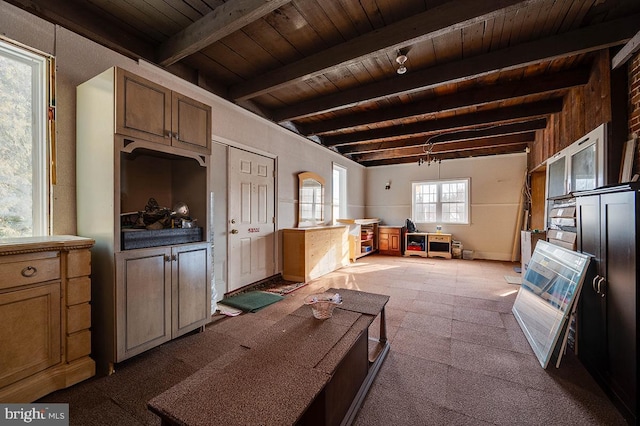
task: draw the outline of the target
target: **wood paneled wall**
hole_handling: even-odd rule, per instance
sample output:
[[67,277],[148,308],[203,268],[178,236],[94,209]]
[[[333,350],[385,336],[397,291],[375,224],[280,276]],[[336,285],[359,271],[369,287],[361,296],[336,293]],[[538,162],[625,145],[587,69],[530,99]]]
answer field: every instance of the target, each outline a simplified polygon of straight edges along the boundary
[[604,122],[610,122],[612,118],[611,107],[610,62],[609,51],[605,50],[596,54],[592,67],[589,82],[585,85],[570,90],[564,98],[562,112],[550,116],[546,129],[538,131],[529,158],[529,170],[533,170],[555,153],[570,145],[578,139]]
[[[640,53],[636,53],[628,62],[628,75],[629,91],[628,120],[629,132],[631,136],[640,137]],[[640,170],[640,146],[637,146],[634,168],[634,173],[638,173]]]

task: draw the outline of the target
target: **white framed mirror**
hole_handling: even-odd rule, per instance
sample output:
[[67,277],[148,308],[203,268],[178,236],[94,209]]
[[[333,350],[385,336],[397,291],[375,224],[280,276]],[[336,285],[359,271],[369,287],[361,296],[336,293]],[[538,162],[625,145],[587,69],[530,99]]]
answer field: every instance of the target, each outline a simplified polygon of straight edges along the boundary
[[299,192],[298,228],[314,226],[324,225],[324,198],[325,180],[318,174],[311,172],[302,172],[298,174]]

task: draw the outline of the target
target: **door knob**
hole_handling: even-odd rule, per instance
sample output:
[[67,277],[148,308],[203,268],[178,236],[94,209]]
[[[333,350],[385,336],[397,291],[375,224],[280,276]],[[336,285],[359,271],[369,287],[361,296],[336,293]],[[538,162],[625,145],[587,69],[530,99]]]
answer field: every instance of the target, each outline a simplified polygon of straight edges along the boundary
[[237,229],[233,229],[229,232],[231,232],[231,234],[238,234],[239,231]]

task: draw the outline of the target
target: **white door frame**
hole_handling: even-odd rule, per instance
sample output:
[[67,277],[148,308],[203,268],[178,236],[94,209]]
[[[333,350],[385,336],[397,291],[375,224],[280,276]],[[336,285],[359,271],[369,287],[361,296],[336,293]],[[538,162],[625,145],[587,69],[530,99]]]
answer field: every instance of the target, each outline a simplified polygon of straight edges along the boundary
[[228,152],[230,147],[246,151],[250,153],[260,155],[272,159],[274,163],[274,174],[273,178],[274,188],[274,240],[273,244],[274,268],[274,275],[282,271],[279,270],[280,260],[280,250],[279,252],[280,243],[279,239],[278,214],[278,157],[274,154],[221,137],[215,137],[214,141],[227,146],[227,153],[226,164],[227,168],[226,177],[226,196],[227,204],[226,209],[225,225],[226,245],[227,259],[225,263],[226,268],[225,275],[226,293],[229,293],[229,277],[230,261],[229,263],[230,246],[231,246],[229,237],[232,225],[230,222],[230,193],[229,181],[230,169],[228,161]]

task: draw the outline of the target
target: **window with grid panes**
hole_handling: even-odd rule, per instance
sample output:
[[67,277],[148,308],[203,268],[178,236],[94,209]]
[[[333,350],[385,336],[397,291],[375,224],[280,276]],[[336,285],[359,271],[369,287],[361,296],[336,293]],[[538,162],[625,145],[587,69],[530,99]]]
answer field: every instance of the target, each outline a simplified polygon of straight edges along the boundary
[[444,223],[469,224],[469,179],[459,179],[455,180],[446,180],[419,182],[412,183],[412,209],[413,221],[417,223]]

